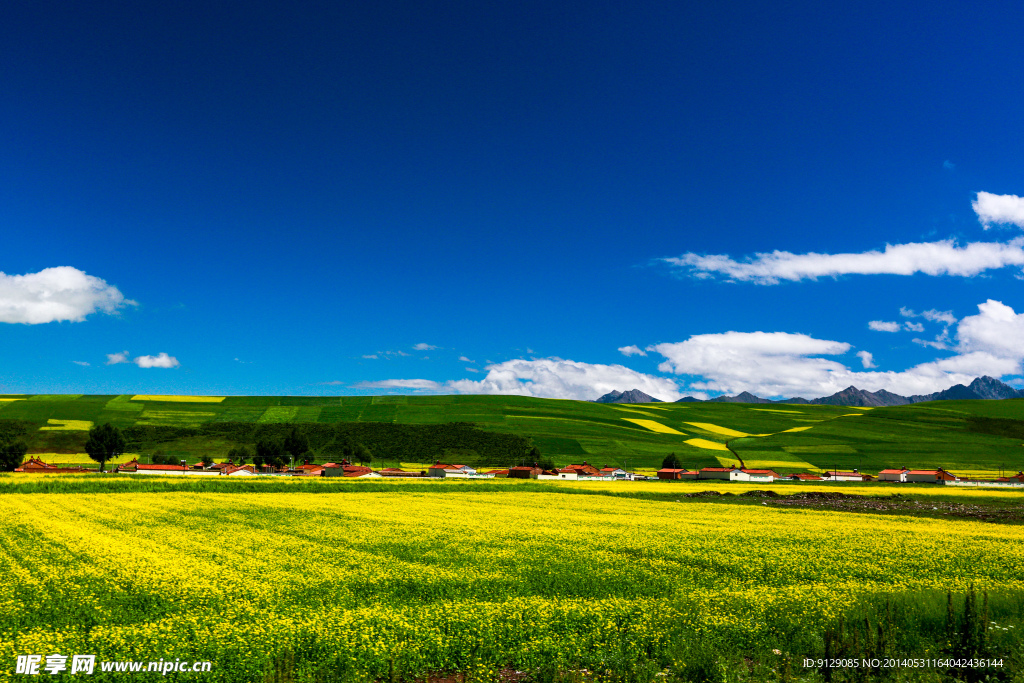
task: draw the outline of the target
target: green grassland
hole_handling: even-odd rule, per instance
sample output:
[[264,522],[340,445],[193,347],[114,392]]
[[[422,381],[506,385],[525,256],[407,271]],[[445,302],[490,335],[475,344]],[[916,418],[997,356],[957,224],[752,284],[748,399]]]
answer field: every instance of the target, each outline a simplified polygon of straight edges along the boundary
[[[946,468],[958,474],[1024,470],[1024,400],[949,401],[867,410],[838,406],[707,403],[622,405],[512,396],[226,397],[220,402],[182,402],[170,400],[136,400],[130,395],[12,395],[0,403],[0,423],[24,425],[30,453],[81,453],[86,436],[83,431],[39,430],[50,420],[79,420],[128,427],[166,427],[180,430],[175,438],[139,448],[143,456],[160,451],[194,460],[225,456],[233,441],[203,430],[225,422],[262,425],[378,422],[417,425],[470,421],[482,429],[527,437],[558,464],[583,461],[642,469],[658,468],[665,455],[675,452],[685,467],[696,468],[736,462],[737,455],[747,467],[771,467],[781,472],[858,468],[871,473],[889,467]],[[656,432],[660,425],[680,433]]]

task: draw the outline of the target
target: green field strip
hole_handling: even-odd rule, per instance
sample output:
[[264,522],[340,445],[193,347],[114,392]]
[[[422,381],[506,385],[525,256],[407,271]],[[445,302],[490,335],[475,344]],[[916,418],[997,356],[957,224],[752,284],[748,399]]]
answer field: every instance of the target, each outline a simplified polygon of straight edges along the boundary
[[261,423],[282,423],[291,422],[297,414],[299,410],[299,406],[269,406],[263,413],[256,422]]
[[299,406],[298,411],[292,421],[299,423],[310,423],[317,422],[321,411],[322,411],[322,407],[318,406]]
[[130,401],[130,395],[121,395],[108,400],[103,407],[107,411],[117,411],[127,413],[131,413],[140,414],[145,408],[145,403]]
[[258,421],[267,408],[252,406],[250,407],[230,407],[218,411],[217,417],[212,421],[216,422],[239,422],[252,423]]
[[55,395],[43,394],[31,395],[25,400],[32,401],[56,401],[65,402],[77,399],[82,397],[82,394],[69,394],[65,395],[57,394]]
[[281,397],[279,403],[280,406],[321,407],[332,405],[341,405],[340,397],[333,396],[329,397],[316,396],[312,397],[306,396],[294,396],[290,397]]
[[372,404],[365,407],[361,413],[359,419],[360,421],[377,422],[394,422],[397,415],[399,406],[396,404]]
[[372,397],[371,404],[376,405],[404,405],[409,403],[410,396],[400,395],[387,395],[385,396],[376,396]]
[[326,406],[321,409],[318,419],[320,423],[354,422],[358,421],[360,414],[365,406],[354,405],[356,406]]
[[229,408],[234,407],[269,407],[279,404],[281,397],[242,396],[227,396],[219,405]]
[[785,452],[793,454],[835,454],[840,453],[847,454],[860,452],[855,448],[846,444],[820,444],[816,445],[808,445],[788,446],[782,447]]

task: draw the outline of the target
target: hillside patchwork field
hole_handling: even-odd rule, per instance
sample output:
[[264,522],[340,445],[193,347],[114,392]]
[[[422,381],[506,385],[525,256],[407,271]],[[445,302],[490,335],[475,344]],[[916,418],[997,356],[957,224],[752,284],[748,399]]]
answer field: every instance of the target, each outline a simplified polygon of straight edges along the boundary
[[[22,421],[27,425],[30,453],[57,453],[68,463],[81,453],[89,426],[109,422],[119,427],[163,427],[179,429],[170,440],[137,444],[142,458],[157,450],[194,461],[211,456],[222,458],[235,442],[214,433],[213,426],[231,423],[256,425],[362,423],[433,424],[470,421],[482,429],[527,437],[558,464],[583,461],[644,470],[657,469],[665,456],[674,452],[686,468],[738,464],[790,472],[858,468],[871,473],[888,467],[945,468],[957,474],[988,475],[1024,469],[1024,398],[995,401],[946,401],[873,409],[813,405],[708,403],[607,404],[510,396],[206,397],[143,395],[12,395],[0,397],[0,424]],[[404,461],[424,462],[412,452]],[[505,461],[488,465],[507,466]]]

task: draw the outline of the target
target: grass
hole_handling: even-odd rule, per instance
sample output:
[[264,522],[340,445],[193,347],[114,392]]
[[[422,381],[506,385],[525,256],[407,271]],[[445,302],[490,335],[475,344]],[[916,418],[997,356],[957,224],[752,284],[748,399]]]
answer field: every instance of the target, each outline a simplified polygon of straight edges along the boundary
[[[746,463],[768,463],[782,473],[856,468],[869,472],[905,465],[912,468],[944,467],[954,472],[1015,472],[1024,468],[1024,400],[936,402],[859,411],[849,407],[710,403],[621,405],[510,396],[183,397],[159,395],[9,396],[0,402],[0,419],[26,420],[41,427],[58,423],[68,425],[110,422],[121,427],[140,425],[192,427],[213,422],[284,423],[387,422],[417,424],[469,421],[483,429],[527,436],[559,465],[585,460],[595,464],[656,470],[668,453],[675,453],[686,469],[717,466],[730,448]],[[85,432],[50,430],[29,435],[30,452],[82,452]],[[233,444],[184,437],[160,445],[161,450],[195,460],[224,457]]]

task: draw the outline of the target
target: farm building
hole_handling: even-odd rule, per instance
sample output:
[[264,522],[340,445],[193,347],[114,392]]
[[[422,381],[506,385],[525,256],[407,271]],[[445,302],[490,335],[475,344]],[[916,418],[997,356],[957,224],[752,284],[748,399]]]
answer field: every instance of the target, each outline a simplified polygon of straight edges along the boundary
[[886,469],[879,472],[878,477],[878,481],[899,482],[906,482],[907,478],[908,468],[904,467],[900,469]]
[[51,474],[58,473],[82,473],[95,472],[98,470],[84,468],[80,466],[68,467],[61,467],[57,465],[45,463],[37,457],[33,457],[14,470],[14,472],[31,473],[47,473]]
[[792,474],[785,477],[785,479],[801,482],[806,481],[822,481],[822,477],[818,475],[813,474],[801,473],[796,474]]
[[770,469],[750,469],[746,468],[741,470],[742,473],[748,477],[748,479],[738,479],[736,480],[757,481],[766,481],[770,482],[782,478],[780,474]]
[[711,467],[700,469],[698,479],[719,480],[731,480],[733,470],[739,471],[737,468],[730,467],[726,468],[719,467],[717,468]]
[[427,471],[427,476],[441,478],[464,478],[477,473],[475,469],[467,465],[455,464],[444,464],[437,461],[435,464],[430,466]]
[[941,468],[933,470],[912,470],[908,471],[906,481],[920,483],[941,483],[947,481],[954,481],[958,478]]
[[1024,483],[1024,471],[1019,471],[1017,474],[998,478],[998,481],[1003,482],[1011,482]]
[[542,469],[538,467],[520,466],[509,468],[507,478],[528,479],[537,479],[542,473]]
[[600,470],[584,461],[582,464],[572,464],[568,465],[563,469],[576,471],[578,475],[589,475],[591,476],[599,474]]
[[375,472],[369,467],[344,464],[340,466],[330,467],[324,466],[322,473],[318,476],[331,477],[360,478],[374,478],[382,476],[379,473]]
[[385,477],[410,478],[417,478],[426,476],[425,472],[406,471],[399,468],[385,468],[377,472],[380,476]]
[[221,470],[221,475],[232,476],[256,476],[257,474],[254,465],[236,465]]
[[663,468],[657,471],[657,475],[658,479],[667,480],[680,480],[682,473],[689,471],[685,469],[667,468]]

